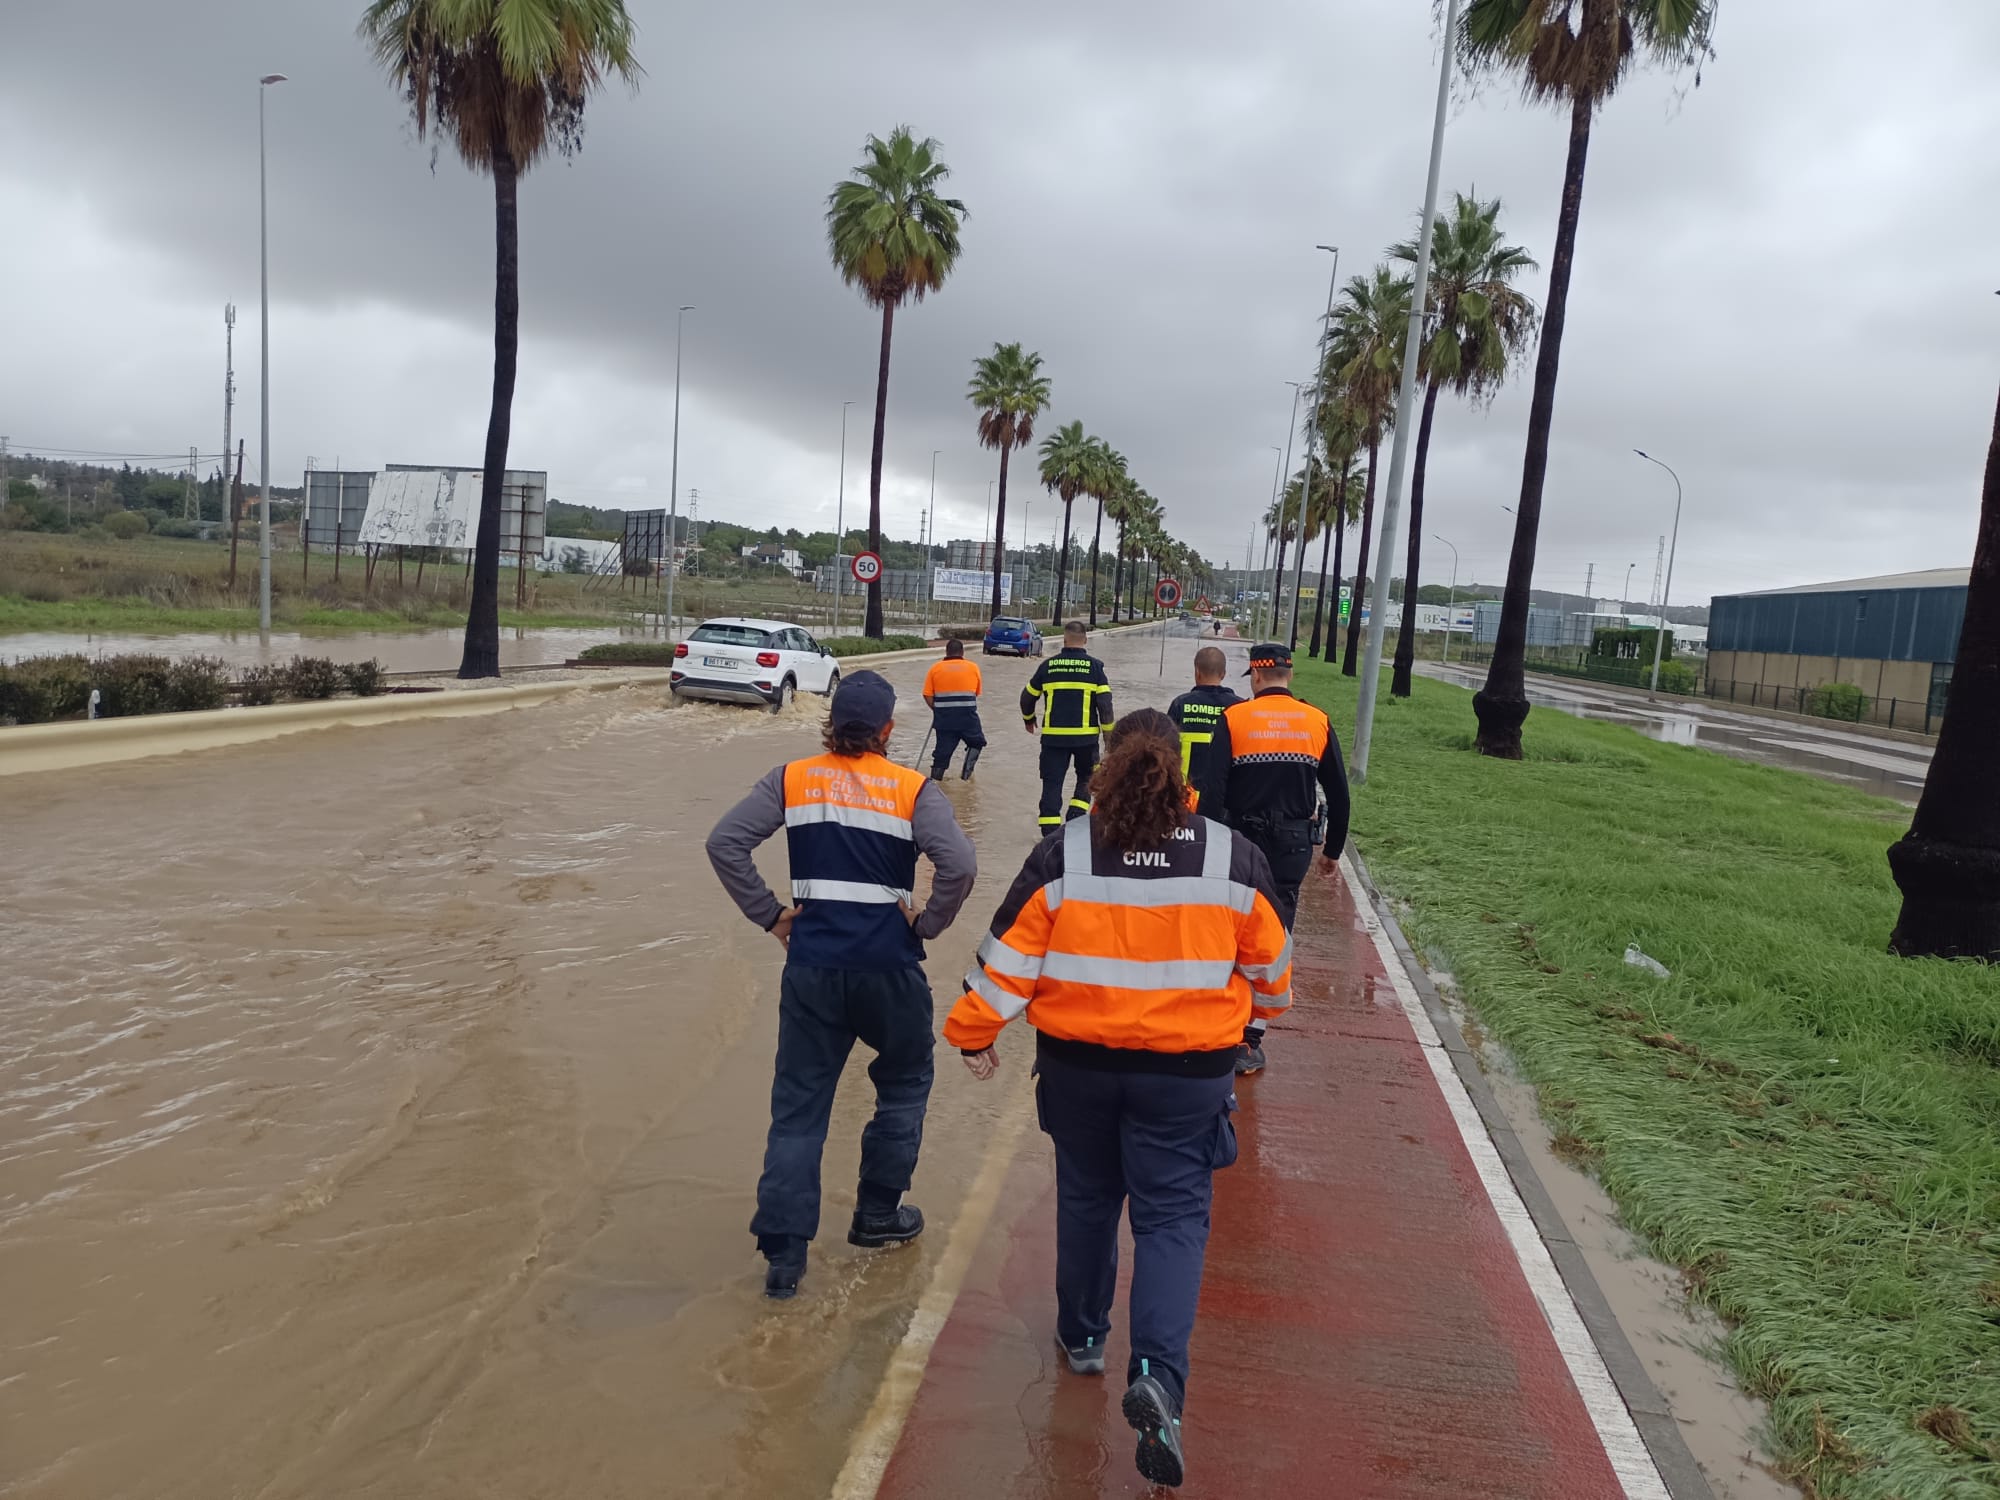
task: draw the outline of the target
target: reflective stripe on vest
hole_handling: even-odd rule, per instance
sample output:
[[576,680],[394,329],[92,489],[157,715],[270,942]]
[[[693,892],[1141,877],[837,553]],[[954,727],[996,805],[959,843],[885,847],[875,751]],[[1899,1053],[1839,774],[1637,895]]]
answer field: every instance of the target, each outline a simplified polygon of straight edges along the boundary
[[1317,767],[1327,748],[1331,724],[1320,710],[1286,694],[1271,693],[1231,705],[1225,715],[1230,734],[1232,761],[1237,765],[1294,763]]
[[921,774],[872,753],[858,757],[823,755],[788,764],[784,776],[785,819],[794,899],[874,905],[911,901],[915,882],[917,853],[912,822],[916,800],[925,783]]
[[1221,825],[1207,819],[1202,873],[1198,876],[1129,877],[1095,875],[1091,869],[1090,823],[1088,817],[1070,821],[1064,832],[1064,874],[1060,891],[1048,902],[1053,910],[1059,899],[1150,908],[1185,906],[1225,906],[1241,914],[1251,911],[1256,888],[1229,880],[1231,833]]

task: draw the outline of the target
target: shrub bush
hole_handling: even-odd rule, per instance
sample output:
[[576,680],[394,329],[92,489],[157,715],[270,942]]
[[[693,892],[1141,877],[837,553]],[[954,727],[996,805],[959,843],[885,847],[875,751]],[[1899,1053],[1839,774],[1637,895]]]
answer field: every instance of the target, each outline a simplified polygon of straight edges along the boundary
[[1808,699],[1808,713],[1814,716],[1857,723],[1863,720],[1869,701],[1867,695],[1856,685],[1845,683],[1831,683],[1812,690]]
[[226,663],[219,658],[207,656],[194,656],[175,660],[170,668],[168,680],[169,708],[173,711],[191,711],[215,709],[225,706],[230,680],[230,672]]
[[347,691],[357,696],[364,697],[380,695],[385,689],[385,673],[380,661],[372,658],[367,661],[343,664],[339,669]]
[[123,540],[130,540],[148,532],[149,523],[144,513],[126,510],[117,512],[106,518],[103,523],[104,530],[113,537]]
[[1697,673],[1691,665],[1682,661],[1668,660],[1660,664],[1659,686],[1661,690],[1680,695],[1691,695],[1697,690]]
[[296,657],[284,670],[283,679],[286,693],[291,697],[303,700],[324,700],[335,696],[345,686],[345,679],[339,666],[328,658]]
[[83,713],[87,707],[91,681],[91,663],[82,655],[54,655],[26,659],[10,667],[0,666],[0,722],[23,724],[46,722]]
[[196,523],[176,517],[167,517],[153,523],[151,529],[153,534],[161,537],[177,539],[195,539],[201,535],[201,529]]
[[580,652],[577,660],[589,662],[601,662],[636,665],[671,665],[674,659],[674,644],[662,641],[619,641],[594,645]]
[[99,658],[93,669],[93,683],[101,692],[99,714],[103,717],[128,717],[164,712],[173,706],[173,662],[161,655],[129,654]]
[[238,695],[244,704],[252,706],[268,705],[278,700],[286,685],[286,670],[274,664],[261,664],[247,669],[238,681]]
[[886,635],[879,640],[863,637],[841,637],[821,642],[833,657],[843,658],[922,648],[928,643],[919,635]]

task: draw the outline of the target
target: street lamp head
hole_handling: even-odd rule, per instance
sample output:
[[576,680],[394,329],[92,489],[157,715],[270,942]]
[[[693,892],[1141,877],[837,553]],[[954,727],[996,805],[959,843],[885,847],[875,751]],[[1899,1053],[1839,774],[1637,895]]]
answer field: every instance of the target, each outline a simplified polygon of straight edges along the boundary
[[1319,250],[1326,251],[1337,255],[1340,249],[1336,246],[1323,244],[1319,244],[1314,247]]
[[1644,451],[1635,447],[1632,451],[1643,459],[1650,460],[1650,456]]
[[694,310],[694,305],[691,304],[687,305],[682,305],[678,307],[677,311],[683,313],[687,311]]
[[274,73],[262,77],[259,81],[261,87],[288,81],[288,76],[281,73]]

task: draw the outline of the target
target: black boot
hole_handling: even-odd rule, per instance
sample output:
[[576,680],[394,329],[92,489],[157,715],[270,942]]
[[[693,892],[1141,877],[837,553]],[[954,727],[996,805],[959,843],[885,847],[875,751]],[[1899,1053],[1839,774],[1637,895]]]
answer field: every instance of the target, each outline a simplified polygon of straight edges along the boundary
[[903,1205],[883,1213],[857,1208],[847,1237],[850,1244],[864,1248],[880,1248],[907,1243],[918,1237],[924,1229],[924,1219],[920,1210],[911,1205]]
[[983,747],[972,747],[966,751],[960,779],[968,781],[972,778],[974,768],[979,758]]
[[765,1295],[774,1300],[786,1300],[795,1296],[806,1267],[807,1257],[807,1241],[801,1237],[782,1235],[759,1235],[759,1249],[767,1259]]

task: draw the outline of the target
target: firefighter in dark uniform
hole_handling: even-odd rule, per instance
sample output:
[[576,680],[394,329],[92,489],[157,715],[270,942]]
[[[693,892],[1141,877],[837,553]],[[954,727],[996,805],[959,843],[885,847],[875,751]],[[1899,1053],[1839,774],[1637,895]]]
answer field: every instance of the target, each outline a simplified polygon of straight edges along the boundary
[[[1218,724],[1202,780],[1196,784],[1201,812],[1243,833],[1263,851],[1272,870],[1280,915],[1288,932],[1294,923],[1300,887],[1311,863],[1313,845],[1320,842],[1329,870],[1337,862],[1347,836],[1349,800],[1342,755],[1326,714],[1291,695],[1292,653],[1286,645],[1260,642],[1251,649],[1250,662],[1253,696],[1226,708]],[[1256,1073],[1265,1066],[1263,1022],[1253,1020],[1246,1030],[1237,1073]],[[1322,792],[1326,807],[1323,827],[1316,809]]]
[[933,727],[936,743],[930,773],[932,781],[942,781],[960,743],[966,746],[961,779],[970,780],[986,741],[978,714],[978,701],[983,688],[979,666],[965,659],[963,642],[954,639],[947,642],[944,659],[932,665],[923,681],[922,696],[933,712]]
[[1219,648],[1208,646],[1199,649],[1194,656],[1195,687],[1172,701],[1167,712],[1180,731],[1183,777],[1193,790],[1208,767],[1215,730],[1226,708],[1240,701],[1239,696],[1224,684],[1226,658]]
[[[1036,711],[1038,701],[1042,708],[1040,767],[1042,789],[1037,823],[1045,836],[1090,810],[1089,783],[1098,759],[1101,733],[1113,723],[1111,690],[1103,663],[1086,651],[1087,633],[1081,621],[1066,622],[1062,650],[1042,660],[1021,694],[1019,707],[1028,733],[1037,732]],[[1072,765],[1075,769],[1075,785],[1065,808],[1064,781]]]

